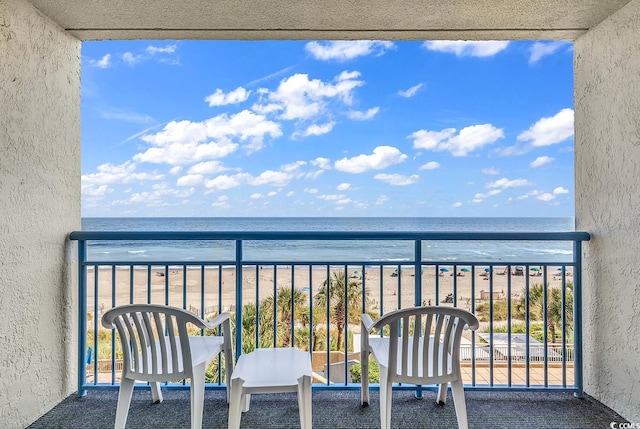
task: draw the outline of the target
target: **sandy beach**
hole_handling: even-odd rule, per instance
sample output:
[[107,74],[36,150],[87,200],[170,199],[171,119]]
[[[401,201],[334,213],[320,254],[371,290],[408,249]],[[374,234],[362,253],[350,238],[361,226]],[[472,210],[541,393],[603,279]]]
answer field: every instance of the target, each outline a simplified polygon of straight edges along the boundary
[[[203,306],[206,314],[221,311],[236,311],[236,267],[186,267],[136,268],[132,270],[128,267],[100,268],[97,284],[93,267],[87,267],[88,303],[88,312],[93,313],[97,309],[99,314],[115,305],[152,302],[184,307],[198,314]],[[542,271],[532,271],[515,276],[515,268],[511,266],[512,274],[505,274],[505,267],[495,267],[491,277],[484,267],[467,267],[453,276],[453,266],[439,268],[447,271],[436,271],[436,266],[424,266],[419,279],[422,296],[417,299],[415,292],[416,280],[413,267],[402,266],[397,276],[397,266],[374,266],[370,268],[356,267],[347,267],[348,279],[362,284],[367,295],[367,306],[369,310],[387,312],[416,305],[435,305],[437,296],[442,305],[453,305],[444,301],[448,294],[456,295],[459,307],[470,309],[472,298],[477,303],[487,300],[491,289],[494,299],[504,298],[510,291],[512,298],[518,298],[523,292],[528,278],[530,286],[543,283]],[[281,288],[297,288],[310,297],[315,295],[329,275],[344,270],[343,266],[324,267],[311,269],[307,266],[268,266],[258,267],[244,267],[242,275],[243,304],[254,303],[274,295]],[[547,281],[551,287],[561,287],[562,277],[556,267],[547,267]],[[572,281],[571,272],[566,272],[566,281]],[[94,299],[96,288],[98,299],[97,304]]]

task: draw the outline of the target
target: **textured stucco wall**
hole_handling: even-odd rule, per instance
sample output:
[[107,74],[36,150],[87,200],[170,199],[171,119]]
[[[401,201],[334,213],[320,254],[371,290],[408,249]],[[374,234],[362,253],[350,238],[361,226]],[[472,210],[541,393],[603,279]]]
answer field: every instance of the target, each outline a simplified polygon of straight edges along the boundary
[[25,427],[75,390],[76,346],[76,296],[74,263],[70,262],[71,248],[66,239],[67,232],[80,228],[80,43],[38,12],[24,0],[0,0],[0,427]]
[[575,71],[576,217],[577,229],[592,232],[592,240],[585,245],[584,284],[584,326],[585,391],[633,422],[640,423],[640,0],[633,1],[575,42]]

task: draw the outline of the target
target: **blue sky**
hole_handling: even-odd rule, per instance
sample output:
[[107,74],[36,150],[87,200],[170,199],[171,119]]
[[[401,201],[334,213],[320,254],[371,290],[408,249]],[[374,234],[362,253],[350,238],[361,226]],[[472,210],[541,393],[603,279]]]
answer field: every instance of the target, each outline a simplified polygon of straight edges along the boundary
[[443,216],[574,216],[573,99],[573,44],[561,41],[413,42],[365,41],[340,42],[318,41],[110,41],[82,43],[82,216]]

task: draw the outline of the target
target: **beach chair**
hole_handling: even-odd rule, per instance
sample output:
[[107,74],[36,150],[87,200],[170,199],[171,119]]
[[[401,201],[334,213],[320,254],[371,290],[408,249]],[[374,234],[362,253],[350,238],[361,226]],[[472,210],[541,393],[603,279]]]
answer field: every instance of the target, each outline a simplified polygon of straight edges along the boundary
[[[462,333],[465,328],[476,330],[479,326],[479,320],[473,314],[461,309],[442,306],[426,306],[398,310],[384,315],[374,323],[367,314],[362,314],[361,345],[361,404],[368,407],[369,399],[369,380],[368,365],[370,353],[378,363],[380,378],[380,420],[382,429],[390,429],[391,415],[392,383],[396,382],[420,385],[439,384],[437,399],[438,404],[445,404],[448,383],[450,383],[459,428],[468,428],[467,415],[460,364],[460,345]],[[382,332],[387,325],[391,336],[370,335],[370,331],[375,330]]]
[[[116,329],[122,346],[123,364],[115,422],[116,429],[125,427],[134,386],[136,380],[150,383],[152,398],[155,403],[160,403],[163,399],[160,387],[160,382],[191,379],[191,429],[202,428],[205,373],[208,365],[219,353],[224,352],[228,403],[230,380],[233,369],[233,360],[229,313],[223,313],[208,322],[182,309],[162,305],[140,304],[119,306],[107,311],[102,318],[102,325],[108,329]],[[214,329],[222,326],[223,336],[189,336],[186,328],[189,324],[198,329]]]

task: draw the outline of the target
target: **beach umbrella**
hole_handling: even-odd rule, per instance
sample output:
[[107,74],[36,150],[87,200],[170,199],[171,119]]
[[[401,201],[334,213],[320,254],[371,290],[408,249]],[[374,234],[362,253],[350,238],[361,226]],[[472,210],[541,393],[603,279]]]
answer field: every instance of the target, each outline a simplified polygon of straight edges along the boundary
[[465,267],[464,267],[459,270],[462,272],[470,272],[470,269]]
[[530,270],[533,271],[537,272],[540,271],[539,268],[535,267],[531,267]]
[[560,271],[564,271],[565,270],[564,267],[558,267],[557,270]]
[[357,270],[353,272],[355,273],[353,274],[358,275],[362,275],[362,272],[358,270]]
[[441,270],[439,271],[444,272],[448,272],[449,270],[445,267],[443,267],[439,269]]
[[492,270],[488,267],[487,267],[483,270],[488,273],[489,272]]

